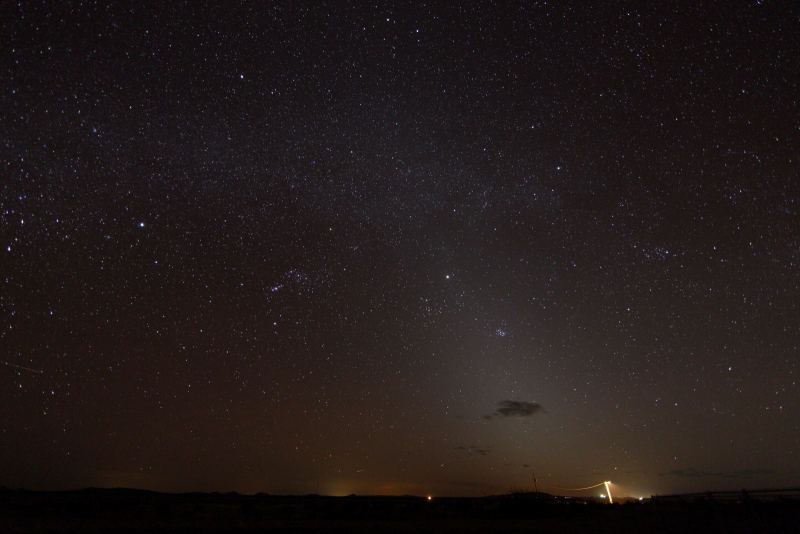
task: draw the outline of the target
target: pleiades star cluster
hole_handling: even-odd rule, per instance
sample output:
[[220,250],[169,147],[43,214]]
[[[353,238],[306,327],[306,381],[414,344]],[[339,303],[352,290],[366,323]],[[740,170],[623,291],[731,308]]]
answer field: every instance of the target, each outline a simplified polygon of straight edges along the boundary
[[0,127],[0,485],[33,489],[131,487],[165,491],[237,491],[242,493],[484,495],[531,488],[558,494],[610,480],[613,495],[637,496],[694,491],[797,486],[800,476],[800,111],[800,10],[795,3],[775,0],[723,2],[426,2],[76,1],[6,3],[0,9]]

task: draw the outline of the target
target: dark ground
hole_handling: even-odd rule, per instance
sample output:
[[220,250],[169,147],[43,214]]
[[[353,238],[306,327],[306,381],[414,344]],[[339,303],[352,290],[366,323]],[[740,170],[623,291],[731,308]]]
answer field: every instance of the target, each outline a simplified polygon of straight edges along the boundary
[[698,499],[687,501],[617,504],[585,503],[538,499],[523,495],[476,498],[436,498],[431,501],[418,497],[355,497],[285,496],[222,494],[166,494],[135,490],[88,490],[67,492],[0,491],[0,532],[18,533],[105,532],[260,532],[276,533],[357,532],[461,532],[612,533],[666,532],[800,533],[800,500],[727,502]]

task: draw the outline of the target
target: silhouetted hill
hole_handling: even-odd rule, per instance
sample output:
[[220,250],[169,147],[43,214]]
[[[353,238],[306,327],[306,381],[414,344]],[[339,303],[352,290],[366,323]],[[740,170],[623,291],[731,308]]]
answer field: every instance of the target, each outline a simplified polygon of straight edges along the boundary
[[100,496],[104,495],[113,496],[128,496],[132,497],[150,495],[166,495],[166,494],[149,490],[128,488],[101,488],[92,487],[76,490],[72,490],[72,493],[88,495],[95,495]]

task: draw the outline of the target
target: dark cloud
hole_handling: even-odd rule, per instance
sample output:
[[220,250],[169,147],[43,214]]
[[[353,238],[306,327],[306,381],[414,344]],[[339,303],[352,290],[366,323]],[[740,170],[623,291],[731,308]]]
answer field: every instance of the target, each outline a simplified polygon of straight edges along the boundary
[[723,472],[717,472],[699,471],[693,468],[689,468],[687,469],[677,469],[664,473],[660,473],[659,476],[674,476],[691,478],[704,477],[714,477],[733,478],[748,477],[758,475],[767,475],[774,474],[774,472],[770,470],[742,470]]
[[481,456],[486,456],[492,451],[487,447],[481,447],[473,445],[468,447],[462,446],[455,446],[454,449],[458,451],[462,451],[470,454],[474,453]]
[[534,402],[505,400],[498,402],[498,409],[491,414],[483,415],[484,419],[489,419],[511,417],[527,417],[539,412],[543,411],[543,407],[539,404]]

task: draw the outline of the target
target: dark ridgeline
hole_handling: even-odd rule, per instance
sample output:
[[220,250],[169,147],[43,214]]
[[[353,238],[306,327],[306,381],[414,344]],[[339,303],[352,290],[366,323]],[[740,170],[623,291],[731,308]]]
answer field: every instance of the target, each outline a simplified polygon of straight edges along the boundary
[[740,491],[711,491],[700,493],[693,493],[662,495],[655,495],[651,497],[652,500],[661,502],[674,501],[684,501],[691,500],[698,501],[702,500],[731,501],[746,502],[754,500],[779,500],[792,499],[796,500],[800,498],[800,487],[794,487],[792,488],[749,490],[744,489]]
[[683,499],[659,498],[646,503],[604,504],[592,499],[566,498],[540,493],[521,493],[473,498],[444,497],[431,499],[413,496],[360,496],[334,497],[315,495],[298,496],[244,495],[234,493],[199,493],[169,494],[143,490],[92,488],[78,491],[48,492],[3,489],[0,493],[0,532],[179,532],[190,531],[239,532],[366,532],[377,528],[389,532],[516,532],[523,530],[554,532],[635,532],[639,531],[700,532],[795,532],[800,522],[800,501],[796,490],[791,496],[758,501],[759,491],[748,492],[749,499],[719,500],[707,498],[702,494]]

